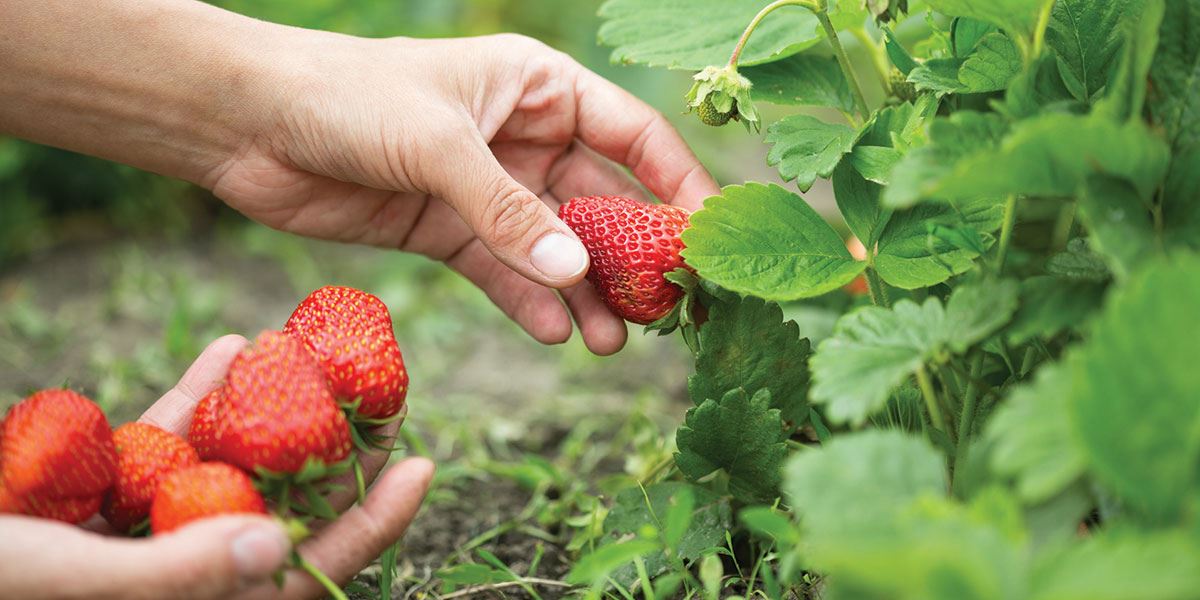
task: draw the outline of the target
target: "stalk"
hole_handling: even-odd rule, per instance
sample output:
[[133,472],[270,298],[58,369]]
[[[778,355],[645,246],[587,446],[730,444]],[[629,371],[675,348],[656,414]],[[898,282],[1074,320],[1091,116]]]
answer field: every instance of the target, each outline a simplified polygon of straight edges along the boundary
[[1005,202],[1004,208],[1002,229],[999,242],[999,246],[994,269],[998,275],[1002,272],[1007,253],[1011,242],[1011,237],[1015,223],[1016,195],[1009,195]]
[[872,265],[868,265],[868,267],[865,271],[868,287],[869,294],[872,301],[873,305],[886,308],[890,307],[890,301],[887,293],[886,286],[879,277]]
[[966,458],[970,443],[970,435],[977,409],[978,393],[976,382],[981,376],[984,356],[980,352],[975,358],[971,366],[970,375],[963,397],[963,404],[959,427],[957,444],[954,461],[954,474],[956,479]]
[[824,7],[819,10],[814,11],[833,49],[839,64],[849,84],[857,109],[864,120],[870,117],[870,112],[853,68]]
[[863,27],[854,27],[849,30],[854,37],[866,48],[872,60],[872,64],[880,80],[881,85],[885,91],[890,91],[888,83],[890,68],[888,61],[882,47],[873,40]]
[[345,593],[327,576],[312,564],[297,553],[296,552],[295,557],[298,566],[321,584],[329,595],[335,600],[349,600]]
[[732,53],[728,65],[736,68],[740,55],[753,32],[767,15],[775,10],[784,6],[802,6],[814,12],[818,12],[820,8],[814,0],[776,0],[759,11],[746,28],[737,43]]
[[924,399],[929,415],[931,422],[935,428],[945,432],[946,430],[945,424],[932,382],[923,363],[916,371],[916,377]]

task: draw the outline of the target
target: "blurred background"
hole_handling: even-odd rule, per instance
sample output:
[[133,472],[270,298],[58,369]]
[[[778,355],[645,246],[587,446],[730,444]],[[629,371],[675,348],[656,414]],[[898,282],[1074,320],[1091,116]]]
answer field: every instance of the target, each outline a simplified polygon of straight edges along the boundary
[[[253,336],[265,328],[280,328],[299,300],[326,283],[352,285],[377,294],[389,305],[412,378],[407,438],[411,451],[433,456],[441,464],[436,492],[408,542],[408,573],[412,582],[454,561],[472,560],[461,552],[476,539],[514,565],[524,561],[555,532],[521,535],[517,526],[487,537],[507,522],[549,523],[581,508],[561,490],[594,474],[630,473],[669,454],[673,431],[686,407],[687,356],[680,339],[648,337],[633,329],[628,349],[609,359],[590,356],[577,336],[562,347],[541,347],[512,324],[473,286],[448,270],[421,257],[370,248],[316,242],[276,232],[252,222],[188,184],[89,157],[0,137],[0,411],[35,389],[68,385],[99,401],[114,424],[131,420],[173,384],[208,342],[225,333]],[[673,121],[722,183],[779,180],[764,160],[767,147],[738,126],[709,129],[681,111],[691,73],[610,66],[608,49],[596,46],[598,0],[220,0],[213,4],[270,21],[368,36],[465,36],[510,31],[530,35],[560,49],[649,102]],[[557,516],[529,513],[530,498],[559,503]],[[817,188],[806,197],[827,204],[828,191]]]

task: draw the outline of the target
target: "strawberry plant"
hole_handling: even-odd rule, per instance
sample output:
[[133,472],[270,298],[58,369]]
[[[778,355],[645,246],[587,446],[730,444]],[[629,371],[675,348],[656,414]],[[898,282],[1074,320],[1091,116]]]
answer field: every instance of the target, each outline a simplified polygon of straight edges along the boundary
[[[609,0],[602,8],[601,42],[613,47],[613,61],[695,72],[694,84],[680,104],[710,126],[736,121],[771,147],[766,159],[792,187],[746,181],[706,200],[681,236],[685,269],[659,272],[655,285],[676,285],[703,319],[687,340],[696,364],[687,386],[692,403],[675,437],[677,453],[636,487],[620,494],[570,577],[597,595],[888,598],[1194,598],[1200,586],[1200,372],[1194,366],[1200,298],[1200,36],[1200,2],[1193,0],[839,0]],[[838,218],[865,250],[855,257],[842,234],[803,198],[819,178],[831,181]],[[585,235],[594,263],[608,264]],[[666,332],[681,323],[658,321],[652,327]]]

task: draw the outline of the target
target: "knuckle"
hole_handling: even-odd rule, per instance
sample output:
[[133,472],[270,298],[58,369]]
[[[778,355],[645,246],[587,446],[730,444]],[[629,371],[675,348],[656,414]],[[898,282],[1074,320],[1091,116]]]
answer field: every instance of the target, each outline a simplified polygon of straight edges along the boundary
[[484,212],[485,221],[484,225],[493,244],[503,247],[507,247],[516,244],[522,240],[533,230],[537,223],[539,201],[530,193],[511,182],[502,182]]

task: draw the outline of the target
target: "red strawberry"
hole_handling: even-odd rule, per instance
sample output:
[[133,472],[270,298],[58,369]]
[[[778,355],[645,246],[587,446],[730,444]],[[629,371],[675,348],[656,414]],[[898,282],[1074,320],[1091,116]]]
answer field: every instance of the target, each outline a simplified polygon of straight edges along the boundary
[[74,524],[82,523],[97,512],[101,503],[101,496],[97,495],[89,497],[72,498],[53,500],[18,496],[10,491],[0,482],[0,514],[13,514],[39,517]]
[[193,414],[188,436],[188,441],[197,452],[201,460],[210,460],[215,458],[216,447],[214,438],[217,406],[223,402],[224,387],[222,386],[206,395],[197,405]]
[[82,523],[97,513],[101,506],[102,500],[101,494],[89,497],[81,497],[51,500],[32,498],[24,498],[23,514],[75,524]]
[[386,305],[378,298],[368,293],[349,287],[325,286],[313,292],[299,304],[285,325],[283,331],[300,339],[309,347],[325,371],[335,395],[340,401],[349,403],[361,399],[357,412],[358,416],[374,419],[394,416],[404,404],[409,381],[400,350],[394,336],[392,321]]
[[588,251],[592,262],[587,277],[613,312],[632,323],[649,324],[667,315],[685,293],[681,288],[665,280],[663,275],[679,268],[687,268],[679,254],[684,246],[679,236],[689,223],[689,212],[676,207],[647,204],[621,197],[607,196],[573,198],[559,208],[559,216],[578,236]]
[[3,434],[0,440],[0,467],[6,487],[14,494],[22,498],[36,497],[46,499],[89,498],[101,495],[114,481],[116,473],[116,456],[111,433],[106,418],[97,405],[78,393],[63,388],[39,391],[12,407],[3,423]]
[[213,456],[253,473],[259,467],[279,473],[297,473],[310,459],[329,465],[345,459],[350,454],[351,442],[348,421],[335,401],[322,369],[301,342],[280,332],[264,331],[253,345],[242,351],[232,362],[224,391],[214,405]]
[[[845,244],[852,257],[856,260],[863,261],[867,259],[867,251],[863,243],[855,236],[852,235],[845,240]],[[869,292],[869,285],[865,275],[860,275],[842,288],[848,293],[853,296],[867,295]]]
[[128,423],[114,430],[113,437],[118,456],[118,475],[114,486],[105,500],[102,510],[103,517],[118,530],[127,531],[147,517],[157,488],[162,479],[173,471],[201,463],[196,450],[180,437],[155,426],[143,423]]
[[193,521],[207,517],[232,514],[267,514],[265,502],[248,475],[236,468],[225,463],[213,462],[182,468],[166,476],[159,485],[150,510],[152,533],[159,534],[171,531]]

